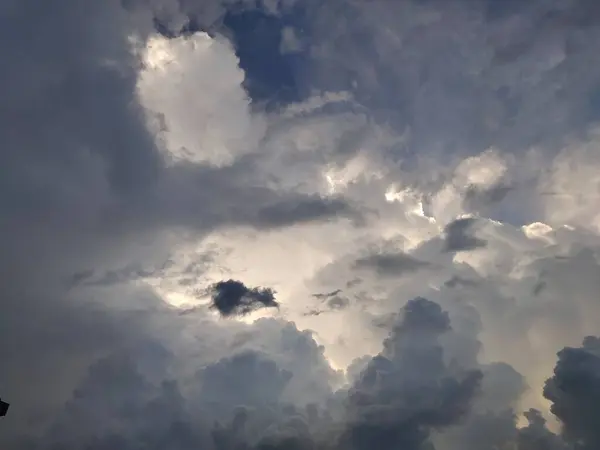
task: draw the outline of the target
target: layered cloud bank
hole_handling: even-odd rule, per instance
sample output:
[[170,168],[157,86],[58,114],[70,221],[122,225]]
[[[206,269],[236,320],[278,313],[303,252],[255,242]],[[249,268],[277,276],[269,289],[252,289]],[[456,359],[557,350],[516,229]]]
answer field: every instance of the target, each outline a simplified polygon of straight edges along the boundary
[[0,446],[9,449],[215,449],[596,450],[600,445],[598,399],[600,388],[600,152],[599,75],[595,44],[600,36],[600,10],[594,1],[321,1],[69,0],[53,3],[28,0],[0,5],[3,63],[0,69],[0,188],[0,395],[12,405],[0,428]]

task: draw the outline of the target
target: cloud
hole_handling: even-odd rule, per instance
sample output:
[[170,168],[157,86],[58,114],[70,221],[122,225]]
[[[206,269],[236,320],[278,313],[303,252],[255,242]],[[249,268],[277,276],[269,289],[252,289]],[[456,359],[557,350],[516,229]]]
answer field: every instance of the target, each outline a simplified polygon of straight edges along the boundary
[[[243,87],[244,73],[238,66],[238,60],[229,42],[221,38],[212,38],[206,33],[200,32],[187,36],[173,38],[151,37],[143,50],[144,67],[138,79],[137,90],[140,101],[149,113],[149,121],[164,141],[164,150],[172,161],[183,160],[220,166],[229,165],[238,157],[254,151],[264,132],[264,121],[261,116],[251,114],[249,100]],[[201,96],[193,94],[198,89],[205,94]]]
[[409,449],[419,449],[426,442],[431,428],[442,428],[456,422],[468,411],[470,402],[477,390],[482,375],[477,371],[470,371],[452,376],[445,366],[443,360],[443,351],[438,342],[439,337],[451,328],[448,317],[437,304],[424,299],[416,299],[405,305],[403,318],[385,342],[383,352],[370,361],[350,391],[349,404],[350,415],[349,424],[343,436],[344,444],[357,449],[370,448],[376,441],[383,449],[403,447]]
[[[141,443],[160,442],[170,445],[197,446],[219,449],[236,442],[244,448],[281,448],[286,445],[301,449],[320,448],[324,445],[334,448],[363,448],[375,439],[387,449],[402,443],[417,448],[428,439],[429,429],[438,429],[454,423],[466,412],[479,384],[481,374],[477,371],[456,372],[444,364],[439,338],[450,330],[448,317],[437,304],[417,298],[406,306],[401,320],[385,342],[381,354],[371,358],[359,377],[349,387],[334,392],[333,387],[313,405],[299,395],[293,402],[286,392],[296,377],[305,379],[307,375],[302,369],[319,367],[320,359],[307,358],[316,344],[289,324],[280,328],[285,358],[293,364],[302,363],[292,368],[274,352],[270,357],[263,351],[241,349],[199,368],[188,382],[194,383],[186,388],[187,383],[150,378],[161,370],[166,378],[177,359],[171,350],[159,345],[145,343],[112,353],[91,365],[72,396],[45,434],[45,445],[79,446],[120,444],[126,449]],[[314,373],[313,380],[323,380],[323,374]],[[251,332],[266,327],[245,326]],[[277,325],[271,321],[262,325]]]
[[280,304],[275,300],[274,291],[268,288],[248,288],[242,282],[234,280],[228,280],[219,282],[211,286],[208,290],[211,297],[211,308],[216,309],[221,315],[225,317],[248,314],[253,311],[262,308],[276,308]]
[[526,450],[548,449],[551,450],[563,450],[569,447],[558,436],[551,432],[546,427],[546,421],[542,416],[540,412],[535,410],[530,410],[524,413],[529,425],[519,430],[517,440],[519,448]]
[[[598,83],[596,7],[592,2],[407,1],[253,2],[175,0],[67,1],[51,8],[29,1],[4,3],[0,10],[6,64],[0,68],[0,141],[0,299],[0,386],[12,409],[3,420],[2,448],[84,447],[263,448],[372,448],[371,439],[415,449],[432,444],[441,450],[466,450],[507,446],[527,450],[598,447],[589,401],[594,391],[594,340],[584,336],[597,334],[600,245],[597,201]],[[234,316],[261,307],[260,313],[219,322],[199,297],[209,285],[221,309]]]
[[472,229],[476,223],[476,219],[472,218],[462,218],[454,221],[447,225],[445,229],[445,251],[450,252],[468,251],[483,247],[486,245],[486,241],[477,237],[472,234]]
[[268,407],[277,405],[286,386],[293,374],[279,368],[275,362],[255,352],[247,351],[219,361],[203,370],[200,375],[202,383],[202,399],[208,404],[214,405],[214,408],[222,409],[224,414],[229,415],[233,408],[239,405],[243,405],[247,407]]
[[547,381],[544,390],[544,396],[552,402],[551,410],[561,421],[563,425],[563,434],[568,442],[585,449],[595,448],[600,441],[595,410],[597,403],[596,397],[600,380],[600,338],[590,336],[585,338],[580,348],[564,348],[558,355],[558,361],[554,371],[554,375]]
[[[144,5],[128,10],[114,1],[101,5],[68,1],[50,11],[31,2],[4,5],[0,11],[3,33],[12,39],[25,33],[33,37],[2,49],[12,63],[2,67],[0,139],[4,150],[0,158],[2,194],[0,234],[3,314],[0,335],[0,356],[4,362],[0,382],[17,408],[7,418],[7,429],[16,431],[40,426],[61,402],[89,365],[109,350],[145,334],[131,318],[135,311],[161,310],[164,303],[145,283],[146,279],[163,274],[155,270],[193,234],[200,237],[217,228],[243,225],[262,228],[275,216],[275,228],[295,224],[294,218],[285,218],[286,207],[294,211],[295,205],[316,204],[315,198],[265,185],[263,176],[235,159],[239,176],[232,177],[234,169],[203,164],[169,164],[160,134],[147,120],[147,105],[140,101],[140,82],[147,81],[148,91],[172,93],[161,106],[171,113],[171,126],[185,115],[173,107],[185,98],[169,84],[174,78],[149,77],[140,55],[152,32],[151,12]],[[239,85],[243,78],[230,48],[224,42],[194,53],[192,41],[171,44],[186,74],[193,69],[201,76],[195,57],[203,54],[225,71],[211,81],[231,95],[230,109],[224,111],[213,126],[234,129],[240,124],[229,120],[233,111],[260,137],[260,114],[249,118],[243,108],[245,97]],[[228,140],[229,132],[224,132],[225,143],[237,159],[248,147]],[[327,210],[300,219],[304,221],[328,219]],[[78,288],[65,292],[71,275]],[[267,214],[274,206],[279,214]],[[98,282],[93,290],[86,283]]]
[[[592,13],[594,7],[588,4],[541,2],[526,6],[496,7],[493,1],[464,2],[448,5],[441,1],[411,2],[390,6],[386,2],[354,3],[341,9],[342,1],[317,6],[313,12],[318,31],[313,38],[315,53],[319,55],[318,76],[322,84],[355,83],[359,95],[385,116],[411,128],[414,136],[413,144],[421,151],[467,151],[474,146],[482,147],[495,143],[515,153],[536,144],[552,147],[554,141],[583,128],[591,122],[588,93],[596,88],[593,73],[599,69],[595,63],[584,70],[584,61],[589,61],[591,47],[574,37],[580,32],[590,37],[598,31],[573,18]],[[333,18],[344,10],[346,21],[333,23]],[[462,31],[457,34],[455,26],[460,26]],[[576,78],[581,84],[570,83]],[[498,56],[511,54],[509,58]]]
[[357,259],[354,266],[359,269],[373,269],[379,274],[385,276],[399,276],[405,273],[410,273],[429,266],[429,264],[418,260],[406,254],[400,253],[380,253]]

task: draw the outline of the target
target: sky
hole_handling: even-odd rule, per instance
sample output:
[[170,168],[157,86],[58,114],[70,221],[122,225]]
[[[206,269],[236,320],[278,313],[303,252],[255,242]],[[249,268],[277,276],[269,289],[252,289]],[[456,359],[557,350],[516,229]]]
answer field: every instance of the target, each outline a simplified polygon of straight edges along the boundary
[[0,237],[0,397],[12,406],[0,423],[1,449],[92,450],[593,450],[600,448],[600,68],[595,44],[600,38],[600,4],[592,0],[327,0],[4,0],[0,5]]

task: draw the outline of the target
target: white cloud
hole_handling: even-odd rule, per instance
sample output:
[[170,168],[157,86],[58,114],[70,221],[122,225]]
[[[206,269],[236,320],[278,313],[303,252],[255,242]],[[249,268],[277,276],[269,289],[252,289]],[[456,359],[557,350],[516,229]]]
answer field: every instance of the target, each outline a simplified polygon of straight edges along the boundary
[[264,121],[260,114],[252,114],[248,97],[242,86],[244,75],[231,44],[220,38],[211,38],[205,33],[200,32],[187,37],[168,39],[157,35],[150,38],[143,53],[144,67],[139,75],[138,94],[142,105],[147,108],[151,129],[164,143],[164,149],[170,159],[201,163],[207,163],[219,166],[229,164],[242,155],[255,151],[264,131]]

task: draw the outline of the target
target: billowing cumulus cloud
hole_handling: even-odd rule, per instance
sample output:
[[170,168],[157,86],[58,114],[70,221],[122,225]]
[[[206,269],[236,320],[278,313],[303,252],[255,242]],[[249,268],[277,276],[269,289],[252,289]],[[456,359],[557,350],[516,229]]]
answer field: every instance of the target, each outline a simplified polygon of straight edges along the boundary
[[599,142],[600,116],[597,51],[600,11],[594,1],[330,1],[131,0],[40,2],[27,0],[0,5],[0,46],[5,62],[0,69],[0,361],[0,397],[11,406],[1,424],[0,447],[10,449],[238,449],[359,450],[373,447],[424,450],[585,450],[597,448],[598,335],[600,275]]
[[600,338],[589,336],[584,339],[582,347],[576,348],[565,348],[558,354],[558,361],[554,371],[554,375],[548,380],[544,388],[544,394],[552,403],[551,411],[564,423],[563,433],[568,441],[583,449],[595,448],[600,443],[597,414],[595,410],[597,403],[598,388],[600,381]]

